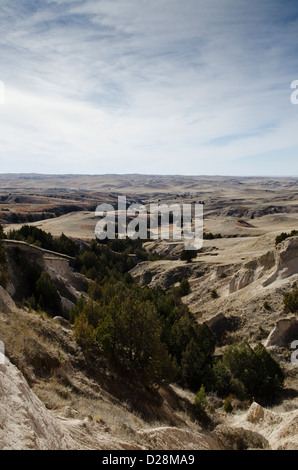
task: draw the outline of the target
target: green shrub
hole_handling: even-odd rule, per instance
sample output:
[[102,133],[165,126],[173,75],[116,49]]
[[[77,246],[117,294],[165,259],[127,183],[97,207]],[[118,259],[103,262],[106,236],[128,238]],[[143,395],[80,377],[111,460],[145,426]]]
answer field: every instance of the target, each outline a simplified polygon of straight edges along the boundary
[[275,240],[275,244],[276,246],[286,239],[290,237],[292,237],[298,235],[298,231],[297,230],[293,230],[289,233],[283,232],[279,235],[277,236]]
[[225,365],[222,360],[217,360],[214,364],[212,369],[213,377],[213,383],[212,390],[222,397],[225,397],[231,393],[241,399],[246,398],[246,391],[244,386],[242,382],[238,379],[234,377],[229,369]]
[[220,233],[216,234],[214,234],[210,232],[204,232],[203,237],[203,239],[210,240],[221,238],[222,238],[222,235]]
[[182,354],[181,363],[181,377],[184,384],[193,390],[197,390],[203,384],[209,388],[212,380],[211,367],[215,348],[216,338],[214,334],[205,323],[194,330],[194,336],[190,341],[188,340],[185,350]]
[[196,250],[182,250],[181,254],[180,255],[180,260],[188,262],[191,262],[195,257],[196,259],[197,254]]
[[206,413],[206,411],[208,404],[206,396],[205,387],[202,385],[197,393],[196,393],[194,401],[195,406],[199,414],[199,415],[204,416]]
[[78,252],[78,248],[74,241],[67,237],[63,233],[60,237],[54,238],[51,233],[48,233],[34,226],[24,225],[18,230],[11,230],[8,234],[8,238],[26,242],[30,244],[33,244],[39,247],[71,256],[75,256]]
[[51,314],[56,315],[61,312],[61,303],[59,294],[57,289],[55,285],[52,281],[49,274],[47,272],[43,272],[36,282],[35,287],[35,295],[37,302],[41,309]]
[[231,396],[229,396],[225,399],[224,404],[223,408],[226,413],[231,413],[233,411],[232,400]]
[[216,290],[217,289],[212,289],[210,292],[211,298],[214,299],[218,298],[218,294]]
[[188,295],[190,292],[190,286],[189,281],[185,278],[183,278],[180,283],[178,290],[178,292],[181,297],[184,296]]
[[9,281],[8,275],[4,268],[0,264],[0,286],[2,286],[5,290],[8,285]]
[[88,321],[87,317],[83,314],[82,314],[76,318],[74,324],[74,337],[77,342],[83,349],[84,353],[88,355],[91,350],[96,346],[96,331]]
[[244,387],[245,393],[248,398],[254,398],[265,402],[270,401],[275,397],[277,392],[282,388],[284,380],[284,374],[281,368],[262,344],[260,342],[253,350],[246,341],[242,343],[232,345],[226,348],[223,355],[223,364],[230,372],[232,377],[241,383]]
[[294,313],[298,311],[298,288],[296,285],[291,292],[284,293],[283,298],[283,300],[284,306],[286,310],[291,312]]
[[161,328],[154,304],[149,301],[143,302],[139,300],[127,297],[120,301],[120,296],[114,296],[106,306],[91,301],[83,306],[83,310],[75,320],[75,336],[83,348],[97,347],[103,354],[114,362],[120,363],[124,369],[132,371],[138,375],[140,381],[148,386],[160,384],[174,378],[174,371],[165,345],[161,342],[160,335]]

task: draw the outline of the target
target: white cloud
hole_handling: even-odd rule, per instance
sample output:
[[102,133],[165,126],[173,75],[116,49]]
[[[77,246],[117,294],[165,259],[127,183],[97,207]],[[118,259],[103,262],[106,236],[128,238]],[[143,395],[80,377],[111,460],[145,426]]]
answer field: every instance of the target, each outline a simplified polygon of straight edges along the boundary
[[[298,145],[295,129],[298,110],[290,102],[290,82],[295,79],[295,40],[297,28],[296,11],[284,10],[280,1],[261,4],[255,0],[248,4],[243,0],[181,1],[177,0],[115,0],[87,1],[47,0],[24,1],[19,9],[16,0],[4,1],[1,23],[2,48],[0,58],[0,68],[7,91],[7,104],[0,107],[0,150],[2,171],[11,171],[103,173],[111,172],[182,173],[212,173],[217,168],[232,168],[235,160]],[[265,171],[260,162],[259,168],[253,168],[255,174]]]

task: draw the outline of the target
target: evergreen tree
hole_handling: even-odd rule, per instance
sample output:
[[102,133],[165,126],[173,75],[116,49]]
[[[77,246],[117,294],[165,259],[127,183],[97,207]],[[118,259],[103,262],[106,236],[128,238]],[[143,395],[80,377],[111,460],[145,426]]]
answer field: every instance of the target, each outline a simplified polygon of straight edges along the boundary
[[50,276],[47,272],[43,272],[37,281],[35,287],[35,296],[38,303],[41,309],[54,315],[60,314],[61,310],[61,303],[59,294],[57,289],[55,285],[51,280]]

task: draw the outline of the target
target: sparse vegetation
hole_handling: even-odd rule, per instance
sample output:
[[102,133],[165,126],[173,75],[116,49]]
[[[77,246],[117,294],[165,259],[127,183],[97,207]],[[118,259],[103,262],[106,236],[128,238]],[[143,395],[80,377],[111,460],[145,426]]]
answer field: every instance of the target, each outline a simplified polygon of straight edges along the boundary
[[[240,417],[240,410],[247,412],[252,400],[267,406],[278,403],[280,409],[294,410],[295,371],[291,367],[291,350],[280,346],[269,351],[261,344],[254,345],[266,338],[279,319],[286,317],[281,313],[282,291],[288,286],[283,298],[285,310],[294,313],[298,312],[298,289],[294,286],[295,277],[284,278],[282,285],[278,276],[270,285],[270,289],[261,289],[261,283],[271,277],[274,264],[280,258],[268,246],[269,235],[254,236],[238,226],[237,199],[229,202],[224,188],[219,195],[206,198],[213,233],[204,233],[204,239],[211,240],[224,237],[222,242],[207,243],[198,262],[187,264],[178,261],[181,248],[164,241],[159,245],[155,240],[143,246],[141,240],[107,240],[100,243],[55,236],[33,226],[10,232],[9,237],[73,257],[70,270],[66,260],[58,260],[56,277],[54,257],[38,250],[11,243],[4,249],[4,234],[0,227],[0,284],[8,286],[18,307],[27,306],[3,315],[0,330],[9,359],[24,375],[36,394],[61,416],[89,419],[81,433],[104,432],[135,444],[137,431],[153,427],[178,426],[180,430],[190,428],[204,433],[207,420],[215,434],[218,421],[231,430],[218,429],[223,442],[232,448],[237,440],[237,445],[252,448],[256,434],[246,435],[245,415]],[[252,208],[258,221],[258,229],[263,228],[263,214],[277,214],[273,237],[284,229],[277,243],[297,234],[279,214],[287,210],[285,201],[281,212],[259,205],[259,194],[245,215],[249,217]],[[57,222],[54,234],[65,229],[65,233],[87,234],[93,214],[75,215]],[[11,218],[1,220],[20,221],[14,207],[6,209],[7,200],[3,200],[2,208]],[[244,445],[233,427],[240,418],[243,425],[241,432],[249,444]],[[223,232],[218,234],[217,216],[222,223],[227,213],[230,217],[228,225],[221,225]],[[192,262],[198,252],[185,250],[184,261]],[[83,293],[68,317],[66,311],[77,296],[77,292]],[[19,201],[14,195],[13,204],[22,204],[22,194],[18,190]],[[291,259],[292,247],[296,250],[296,243],[289,243],[289,256],[285,260]],[[66,316],[70,321],[54,320],[53,315]],[[70,195],[77,201],[82,197],[77,191]],[[50,229],[55,221],[51,220],[43,224]],[[34,213],[28,216],[28,223],[36,219]],[[52,213],[45,211],[42,218],[52,217]],[[10,301],[7,293],[3,293],[3,302]],[[282,393],[285,374],[287,389]],[[227,414],[232,412],[236,415],[232,421]],[[161,253],[149,252],[151,246]],[[229,433],[229,439],[222,438],[225,432]],[[275,433],[277,421],[271,424]],[[243,284],[246,288],[236,294]],[[278,365],[279,358],[285,371]],[[158,262],[167,258],[167,264]],[[250,288],[250,279],[256,279]],[[258,276],[252,276],[257,268]],[[115,195],[111,192],[111,203]],[[209,327],[203,322],[207,318]],[[264,423],[260,422],[260,433]],[[237,274],[243,260],[241,271]]]
[[[185,278],[181,279],[179,287],[167,292],[160,287],[151,288],[139,286],[129,273],[138,261],[148,259],[148,253],[143,249],[141,240],[111,240],[103,244],[96,241],[92,242],[83,253],[79,253],[76,244],[63,235],[58,240],[39,229],[26,226],[19,231],[13,233],[13,237],[48,248],[75,254],[74,267],[91,280],[88,293],[90,298],[88,302],[82,297],[71,311],[69,319],[73,322],[75,338],[84,351],[86,358],[101,357],[108,361],[112,367],[120,368],[133,380],[149,387],[156,387],[174,380],[181,385],[192,390],[214,391],[225,398],[231,394],[244,399],[259,394],[261,399],[270,399],[282,384],[282,375],[274,361],[266,350],[261,348],[252,350],[248,345],[233,345],[225,349],[222,361],[217,361],[214,356],[216,338],[206,324],[197,325],[194,317],[179,298],[190,293],[189,281]],[[31,295],[26,303],[36,310],[41,309],[53,315],[61,314],[61,306],[59,293],[49,274],[36,272],[32,279]],[[196,251],[184,250],[184,257],[190,260],[196,255]],[[210,294],[213,299],[218,297],[217,289],[211,289]],[[273,370],[276,376],[270,375]],[[268,307],[265,301],[264,308]]]
[[61,303],[59,294],[57,289],[55,285],[51,280],[50,276],[47,272],[43,272],[36,282],[34,296],[36,300],[37,304],[37,308],[41,308],[41,309],[51,313],[54,316],[61,312]]
[[289,233],[283,232],[279,235],[277,236],[275,240],[275,244],[276,246],[282,242],[283,241],[290,237],[292,237],[298,235],[298,231],[297,230],[293,230]]
[[259,325],[258,328],[258,333],[256,337],[259,340],[263,339],[268,337],[270,333],[269,331],[264,329],[262,325]]
[[197,251],[195,250],[182,250],[181,255],[180,253],[180,258],[182,261],[191,262],[197,255]]
[[190,292],[190,286],[189,281],[185,278],[183,278],[180,283],[178,290],[178,292],[181,297],[184,296],[188,295]]
[[208,405],[205,389],[206,388],[202,385],[197,393],[196,393],[194,401],[195,406],[200,416],[205,416],[207,407]]
[[[103,355],[114,363],[121,363],[122,367],[145,384],[155,386],[174,379],[182,385],[194,391],[204,386],[208,391],[212,390],[225,397],[231,394],[243,399],[259,396],[261,400],[271,399],[282,385],[283,375],[277,364],[263,346],[253,349],[246,343],[226,347],[222,361],[215,360],[214,353],[216,340],[215,336],[205,324],[196,325],[194,317],[180,299],[181,294],[189,293],[189,284],[186,279],[182,279],[179,287],[166,293],[161,287],[141,287],[127,274],[132,262],[126,250],[121,248],[121,241],[118,241],[118,253],[113,252],[109,245],[92,244],[90,249],[77,258],[77,265],[91,277],[90,271],[94,268],[95,278],[88,289],[91,299],[88,303],[82,299],[71,313],[71,320],[74,321],[76,338],[86,352]],[[218,296],[216,289],[210,291],[213,298]]]
[[214,299],[218,298],[218,294],[216,289],[212,289],[210,292],[211,298]]
[[288,292],[284,293],[283,298],[283,300],[284,306],[286,310],[291,312],[294,313],[298,311],[298,288],[296,285],[291,292]]
[[51,234],[44,231],[34,226],[25,225],[18,230],[11,230],[8,234],[8,238],[25,242],[36,245],[36,246],[61,253],[71,256],[75,256],[79,251],[77,246],[74,241],[67,237],[63,233],[59,238],[54,238]]
[[222,238],[222,235],[220,233],[214,234],[211,232],[204,232],[203,237],[203,239],[209,240],[218,239]]
[[225,412],[228,413],[232,413],[233,409],[232,401],[232,397],[230,396],[229,396],[225,399],[223,407]]

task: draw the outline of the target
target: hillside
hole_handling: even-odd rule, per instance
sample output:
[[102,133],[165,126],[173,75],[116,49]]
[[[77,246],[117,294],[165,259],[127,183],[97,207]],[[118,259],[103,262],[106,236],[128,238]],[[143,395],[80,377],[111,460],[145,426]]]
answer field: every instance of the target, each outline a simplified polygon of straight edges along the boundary
[[[110,251],[110,256],[94,251],[92,255],[82,256],[91,247],[97,220],[91,210],[72,210],[68,213],[30,222],[31,226],[47,230],[57,237],[66,234],[76,244],[77,254],[70,256],[20,240],[5,240],[7,284],[5,289],[0,286],[0,340],[5,343],[6,363],[0,366],[0,386],[3,399],[0,405],[0,440],[2,449],[237,449],[298,449],[297,416],[298,394],[297,365],[291,363],[291,342],[298,338],[298,324],[297,311],[290,312],[285,307],[282,297],[298,284],[298,236],[289,236],[276,246],[276,236],[296,229],[297,179],[252,179],[172,177],[168,178],[135,175],[131,181],[126,175],[112,177],[14,177],[0,180],[4,210],[18,212],[24,202],[15,198],[23,191],[28,196],[36,183],[37,200],[45,190],[49,199],[57,190],[72,199],[76,193],[80,202],[88,192],[93,203],[102,201],[107,194],[115,204],[118,190],[126,194],[130,201],[180,203],[204,200],[204,231],[206,236],[202,248],[191,262],[180,260],[183,243],[164,240],[146,241],[136,251],[128,244],[126,252]],[[189,309],[198,327],[205,322],[216,338],[215,359],[221,359],[228,346],[246,340],[252,348],[262,343],[285,372],[284,390],[270,403],[259,406],[252,398],[232,397],[233,410],[231,414],[224,411],[225,395],[221,396],[214,391],[208,391],[206,414],[202,415],[194,404],[196,390],[183,386],[180,380],[149,388],[130,371],[129,379],[123,364],[114,365],[104,353],[88,355],[77,340],[75,327],[70,315],[84,297],[87,303],[94,295],[97,302],[103,295],[107,299],[119,281],[122,296],[135,285],[164,290],[163,302],[166,306],[184,278],[189,284],[189,291],[174,301],[182,312],[183,305]],[[41,307],[37,283],[44,279],[52,294],[51,305]],[[22,224],[5,223],[5,233],[21,228]],[[133,295],[144,295],[135,286]],[[8,191],[12,196],[3,201]],[[100,285],[90,290],[95,281]]]
[[[151,400],[147,412],[144,394],[140,400],[138,412],[121,398],[117,398],[119,389],[128,386],[115,377],[110,377],[107,369],[94,376],[85,368],[83,359],[72,338],[71,331],[52,320],[38,315],[17,309],[10,300],[5,314],[1,314],[1,334],[8,346],[7,353],[12,359],[5,358],[5,364],[0,366],[1,403],[0,410],[0,435],[1,449],[61,449],[158,450],[162,449],[175,450],[221,450],[251,448],[272,449],[297,449],[297,410],[284,413],[255,409],[255,404],[246,412],[239,412],[230,417],[219,414],[212,425],[200,424],[191,413],[191,396],[175,386],[161,392],[162,400],[155,408]],[[7,295],[0,291],[4,304],[8,301]],[[11,338],[17,338],[14,344]]]

